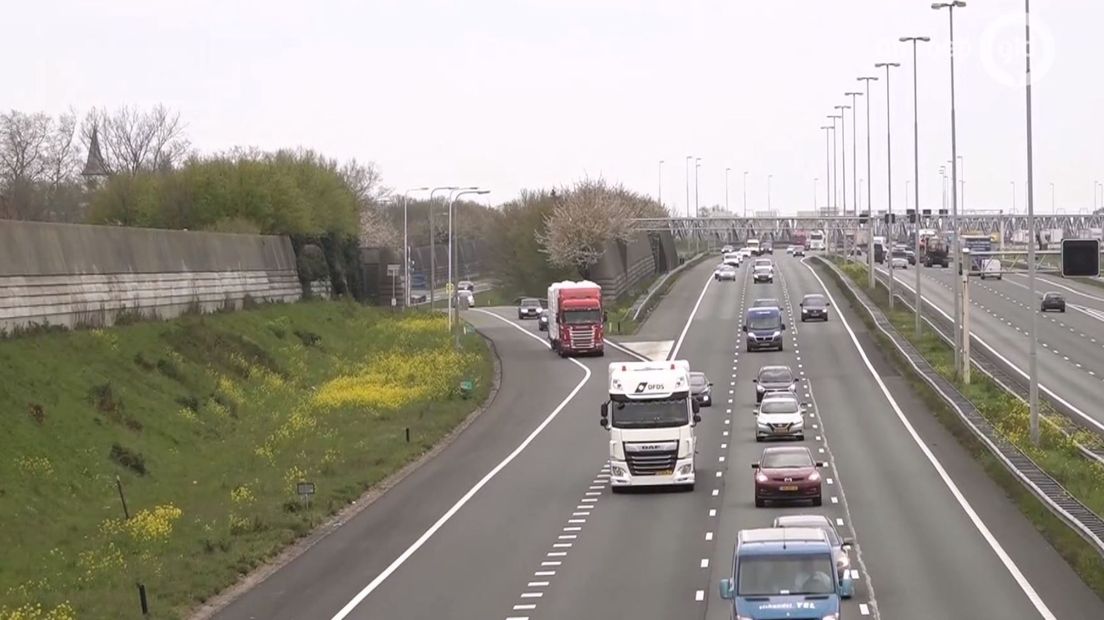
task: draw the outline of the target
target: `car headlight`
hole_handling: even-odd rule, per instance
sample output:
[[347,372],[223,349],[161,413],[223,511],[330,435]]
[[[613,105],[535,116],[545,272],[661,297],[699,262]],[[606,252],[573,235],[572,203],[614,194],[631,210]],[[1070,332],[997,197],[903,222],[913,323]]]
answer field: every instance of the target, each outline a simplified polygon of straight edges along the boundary
[[819,473],[814,471],[810,475],[808,479],[815,482],[820,481],[821,477]]
[[756,481],[762,483],[764,483],[768,481],[768,477],[764,474],[760,472],[756,474]]
[[772,337],[777,338],[781,336],[781,331],[775,331]]
[[757,385],[756,387],[756,391],[759,392],[764,392],[765,390],[765,388],[761,385]]

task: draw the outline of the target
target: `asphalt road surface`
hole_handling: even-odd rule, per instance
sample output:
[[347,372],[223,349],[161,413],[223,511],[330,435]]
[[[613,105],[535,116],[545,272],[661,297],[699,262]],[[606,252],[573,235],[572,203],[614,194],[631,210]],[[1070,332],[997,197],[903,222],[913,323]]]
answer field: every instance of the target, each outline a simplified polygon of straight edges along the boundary
[[[1089,427],[1104,433],[1104,410],[1099,407],[1099,395],[1104,392],[1104,298],[1086,291],[1091,297],[1071,292],[1070,286],[1046,277],[1037,286],[1037,297],[1047,291],[1057,291],[1067,295],[1068,308],[1066,313],[1048,312],[1040,315],[1037,334],[1039,342],[1037,358],[1040,386],[1053,399],[1057,398]],[[970,278],[971,314],[970,329],[973,336],[1005,358],[1026,376],[1029,358],[1031,313],[1039,310],[1039,299],[1032,300],[1026,277],[1007,276],[1001,280]],[[953,284],[956,269],[921,268],[922,280],[921,292],[926,302],[949,316],[953,314]],[[894,270],[894,280],[907,288],[910,300],[915,290],[915,266],[903,272]]]
[[[729,618],[715,586],[727,569],[737,529],[769,525],[775,515],[813,512],[829,515],[843,535],[856,538],[856,596],[845,604],[845,617],[918,618],[1104,618],[1104,604],[1086,587],[924,407],[881,356],[855,314],[834,303],[828,323],[788,322],[784,353],[744,353],[739,326],[743,309],[756,297],[777,297],[791,317],[802,293],[822,291],[822,284],[801,260],[777,254],[780,275],[774,284],[752,285],[742,269],[738,282],[711,282],[712,262],[696,266],[682,276],[646,325],[648,338],[675,341],[675,356],[710,374],[717,404],[702,411],[696,490],[609,494],[606,471],[607,437],[598,422],[598,405],[606,399],[606,364],[633,357],[609,347],[605,358],[563,360],[548,351],[534,321],[518,322],[512,309],[472,310],[466,317],[494,341],[503,363],[503,386],[498,398],[452,445],[349,522],[224,610],[219,619],[456,619]],[[764,446],[754,441],[752,378],[761,364],[785,363],[804,373],[803,398],[816,404],[805,443],[828,462],[823,507],[754,507],[750,466]],[[827,288],[835,300],[846,303],[834,288]]]

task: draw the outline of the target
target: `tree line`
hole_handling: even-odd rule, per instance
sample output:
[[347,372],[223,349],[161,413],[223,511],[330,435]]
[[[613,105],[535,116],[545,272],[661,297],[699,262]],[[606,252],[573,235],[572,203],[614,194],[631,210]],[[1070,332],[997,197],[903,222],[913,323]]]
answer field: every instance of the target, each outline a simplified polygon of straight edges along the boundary
[[[75,111],[53,116],[15,111],[0,115],[0,218],[207,231],[290,235],[300,261],[300,274],[305,283],[328,275],[336,293],[355,293],[361,286],[357,265],[360,247],[386,247],[402,252],[403,200],[384,184],[381,170],[373,162],[338,161],[306,148],[265,151],[241,147],[218,153],[201,154],[192,149],[179,114],[158,105],[147,110],[125,107],[112,111],[92,109],[79,122]],[[454,233],[486,244],[494,275],[508,290],[537,295],[552,280],[579,276],[586,277],[610,241],[630,239],[632,218],[665,216],[665,210],[651,198],[602,179],[586,179],[555,189],[526,190],[514,199],[493,208],[465,201],[454,205]],[[411,200],[406,203],[408,242],[412,246],[447,243],[448,219],[441,201]]]

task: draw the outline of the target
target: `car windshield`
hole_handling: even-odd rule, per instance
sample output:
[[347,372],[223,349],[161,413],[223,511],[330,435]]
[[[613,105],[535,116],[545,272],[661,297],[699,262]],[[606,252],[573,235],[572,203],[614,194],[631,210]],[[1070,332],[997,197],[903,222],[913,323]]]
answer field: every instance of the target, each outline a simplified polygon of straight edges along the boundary
[[474,284],[469,281],[462,281],[457,284],[458,289],[463,291],[466,290],[470,291],[474,289]]
[[568,310],[563,312],[564,316],[563,323],[568,325],[587,324],[598,323],[601,319],[601,312],[598,310]]
[[755,261],[755,267],[770,267],[772,264],[770,260],[760,259]]
[[687,402],[685,398],[664,400],[636,400],[616,401],[612,402],[612,426],[619,428],[659,428],[685,425],[688,421]]
[[780,329],[781,325],[781,319],[780,315],[774,312],[757,312],[749,314],[748,321],[749,329],[755,330],[776,329]]
[[821,296],[817,295],[806,296],[803,300],[803,305],[806,307],[819,308],[825,306],[826,302],[825,298]]
[[752,302],[752,307],[778,307],[778,302],[774,299],[758,299]]
[[708,379],[704,373],[699,373],[695,372],[690,374],[690,385],[693,387],[704,387],[708,383]]
[[766,400],[761,403],[761,413],[768,414],[776,414],[795,413],[799,411],[799,405],[795,400],[789,399],[778,399],[774,400]]
[[761,383],[789,383],[793,381],[793,376],[790,368],[768,368],[761,371],[758,378]]
[[1060,295],[1056,293],[1047,293],[1044,297],[1045,299],[1050,300],[1057,300],[1062,299]]
[[521,301],[521,306],[525,308],[537,308],[541,307],[540,300],[536,299],[525,299]]
[[767,469],[790,468],[801,468],[812,467],[814,464],[810,455],[806,450],[787,450],[783,451],[775,451],[767,452],[762,456],[761,468]]
[[832,576],[834,569],[830,554],[824,554],[765,556],[744,556],[739,561],[739,570],[737,595],[742,596],[818,595],[832,594],[835,590],[835,584]]

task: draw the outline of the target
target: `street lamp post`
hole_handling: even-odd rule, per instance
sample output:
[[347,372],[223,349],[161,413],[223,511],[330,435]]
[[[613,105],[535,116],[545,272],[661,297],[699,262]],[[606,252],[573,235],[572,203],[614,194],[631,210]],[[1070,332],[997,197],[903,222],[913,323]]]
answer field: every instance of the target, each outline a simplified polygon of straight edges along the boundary
[[864,82],[866,87],[866,139],[867,143],[866,154],[867,172],[866,183],[868,198],[867,209],[869,213],[868,222],[869,227],[867,260],[868,264],[868,286],[872,291],[875,287],[874,252],[873,234],[874,230],[873,217],[874,213],[872,200],[871,163],[871,147],[870,114],[871,103],[870,90],[870,82],[879,80],[874,76],[864,76],[856,79]]
[[[1029,236],[1033,236],[1035,229],[1033,191],[1033,141],[1032,118],[1032,93],[1030,33],[1030,19],[1029,0],[1025,0],[1025,64],[1026,86],[1025,90],[1026,110],[1027,166],[1027,204]],[[1032,443],[1038,447],[1040,440],[1038,413],[1037,338],[1038,309],[1033,307],[1031,313],[1029,360],[1029,430]],[[1036,277],[1035,244],[1034,239],[1029,239],[1028,248],[1029,280],[1030,299],[1033,304],[1036,297]]]
[[402,306],[404,311],[409,304],[411,298],[410,279],[410,249],[408,233],[408,213],[409,193],[417,191],[429,191],[430,187],[419,187],[406,190],[403,194],[403,245],[404,249],[403,253],[404,267],[403,265],[404,299]]
[[699,170],[700,172],[702,158],[695,158],[694,192],[694,217],[699,217]]
[[448,206],[448,288],[448,324],[449,332],[452,333],[453,319],[453,302],[455,287],[453,280],[453,265],[454,261],[453,254],[453,215],[455,200],[464,195],[475,194],[483,195],[488,194],[490,190],[471,187],[462,189],[451,194]]
[[832,205],[834,215],[838,215],[838,211],[839,205],[838,200],[839,196],[838,171],[838,151],[836,137],[837,139],[837,121],[843,117],[838,114],[836,115],[829,115],[826,117],[832,119],[832,183],[833,187],[832,196]]
[[745,170],[743,173],[743,215],[745,219],[747,216],[747,176],[749,172]]
[[833,107],[839,112],[841,136],[840,143],[842,155],[841,164],[843,181],[842,192],[842,200],[843,206],[842,214],[847,215],[846,179],[846,110],[851,109],[851,106],[845,105],[837,105]]
[[892,249],[893,239],[892,235],[893,225],[892,200],[891,148],[890,95],[890,68],[900,67],[900,63],[892,62],[875,64],[875,68],[885,68],[886,74],[886,95],[887,139],[887,183],[888,191],[887,200],[888,228],[886,238],[890,251],[888,263],[889,268],[888,295],[889,308],[891,312],[894,306],[893,289],[894,280],[893,271]]
[[[853,185],[854,195],[852,215],[857,217],[859,210],[859,204],[861,201],[857,177],[857,124],[856,120],[857,108],[857,96],[863,96],[863,93],[848,91],[844,96],[850,96],[852,100],[850,108],[852,112],[852,156]],[[855,234],[857,235],[858,225],[856,222]],[[848,252],[848,257],[850,257],[851,252]]]
[[912,43],[913,57],[914,97],[914,201],[913,208],[915,216],[915,235],[914,254],[916,258],[915,289],[915,334],[917,338],[921,338],[922,330],[921,314],[922,304],[920,264],[920,243],[919,234],[921,217],[919,195],[918,112],[918,75],[917,42],[930,42],[930,37],[924,36],[915,36],[913,37],[900,37],[901,42]]
[[724,175],[725,181],[725,210],[730,213],[729,188],[729,174],[732,169],[726,166]]
[[[952,165],[951,194],[953,242],[953,255],[960,272],[964,270],[961,259],[961,247],[958,220],[958,167],[952,164],[957,160],[957,137],[955,95],[954,20],[954,9],[966,7],[966,2],[962,0],[954,0],[950,2],[936,2],[931,5],[933,10],[948,9],[949,19],[949,35],[951,119]],[[963,350],[963,338],[970,336],[962,333],[962,324],[961,317],[962,307],[961,290],[957,285],[954,289],[954,322],[955,338],[954,343],[956,352]],[[955,355],[956,376],[963,376],[963,363],[960,355]]]
[[816,211],[816,197],[817,195],[819,178],[814,176],[814,199],[812,204],[814,212]]
[[1049,183],[1051,189],[1052,201],[1052,213],[1056,213],[1055,189],[1055,185],[1054,181]]
[[434,188],[430,191],[429,204],[429,211],[430,245],[431,252],[430,257],[430,309],[434,307],[435,300],[436,280],[436,254],[435,249],[436,233],[434,223],[434,195],[439,191],[453,191],[459,189],[457,186],[443,186]]
[[686,198],[685,204],[686,206],[686,217],[690,218],[690,167],[689,169],[690,162],[694,157],[691,155],[687,155],[685,163],[685,176]]
[[662,193],[662,168],[665,161],[660,159],[658,162],[658,172],[657,176],[658,186],[658,193],[657,195],[659,204],[662,208],[663,204]]
[[831,195],[831,137],[829,132],[832,130],[832,126],[821,126],[820,129],[825,130],[826,148],[826,201],[825,208],[829,208],[832,206]]

